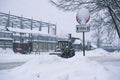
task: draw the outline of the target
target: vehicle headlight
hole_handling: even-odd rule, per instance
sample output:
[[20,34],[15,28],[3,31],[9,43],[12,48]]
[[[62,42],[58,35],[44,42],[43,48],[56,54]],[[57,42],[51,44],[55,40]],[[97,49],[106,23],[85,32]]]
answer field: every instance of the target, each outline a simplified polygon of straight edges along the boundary
[[58,45],[56,45],[56,48],[58,48]]
[[68,46],[65,47],[68,48]]

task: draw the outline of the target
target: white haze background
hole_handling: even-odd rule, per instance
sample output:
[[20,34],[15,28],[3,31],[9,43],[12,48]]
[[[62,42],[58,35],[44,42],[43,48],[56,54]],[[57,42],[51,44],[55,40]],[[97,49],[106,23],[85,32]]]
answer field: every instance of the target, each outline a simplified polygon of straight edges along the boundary
[[33,19],[37,20],[41,20],[45,22],[48,22],[53,23],[57,25],[57,33],[61,35],[66,35],[68,33],[75,33],[73,34],[77,33],[75,31],[75,27],[77,23],[75,19],[76,13],[77,12],[65,12],[61,10],[57,10],[59,9],[57,8],[50,3],[49,0],[0,0],[0,12],[3,12],[8,13],[10,10],[10,13],[15,15],[19,16],[23,15],[23,17],[32,18],[33,16]]

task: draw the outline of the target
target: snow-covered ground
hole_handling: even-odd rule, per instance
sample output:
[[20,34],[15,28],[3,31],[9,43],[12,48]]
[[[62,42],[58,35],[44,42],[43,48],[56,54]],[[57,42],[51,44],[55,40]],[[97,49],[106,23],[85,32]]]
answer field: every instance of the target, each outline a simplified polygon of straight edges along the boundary
[[74,57],[67,59],[61,58],[57,56],[53,55],[46,55],[49,53],[41,53],[44,55],[33,55],[35,54],[27,55],[29,54],[25,55],[19,54],[20,53],[15,54],[10,50],[7,49],[6,51],[1,49],[0,52],[0,63],[13,62],[26,62],[26,63],[20,66],[16,67],[12,69],[0,70],[0,80],[120,80],[120,52],[116,52],[112,53],[107,52],[102,49],[97,49],[90,51],[86,51],[86,56],[84,57],[82,56],[82,52],[76,52],[76,54]]

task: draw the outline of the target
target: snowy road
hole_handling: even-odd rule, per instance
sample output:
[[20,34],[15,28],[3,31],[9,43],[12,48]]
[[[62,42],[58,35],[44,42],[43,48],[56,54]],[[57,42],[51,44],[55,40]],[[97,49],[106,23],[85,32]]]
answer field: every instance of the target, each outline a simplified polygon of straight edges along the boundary
[[0,63],[0,70],[9,69],[19,66],[25,63],[26,62],[11,62],[9,63]]

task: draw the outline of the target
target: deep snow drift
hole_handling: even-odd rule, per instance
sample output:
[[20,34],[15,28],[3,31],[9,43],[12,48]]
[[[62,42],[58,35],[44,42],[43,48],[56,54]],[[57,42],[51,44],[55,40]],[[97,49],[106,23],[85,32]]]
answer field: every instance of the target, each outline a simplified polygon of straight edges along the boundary
[[[106,68],[107,65],[103,63],[103,64],[93,60],[92,59],[94,59],[94,57],[100,57],[111,56],[111,58],[114,54],[114,57],[117,56],[119,56],[120,59],[120,55],[119,52],[111,53],[109,53],[101,49],[97,49],[92,51],[87,51],[86,53],[86,57],[81,56],[82,54],[82,52],[76,52],[76,56],[73,57],[68,59],[61,58],[57,56],[53,55],[27,55],[29,56],[33,56],[30,61],[29,59],[28,62],[21,66],[17,67],[13,69],[5,70],[0,71],[0,80],[119,80],[120,78],[120,73],[119,75],[120,69],[120,65],[119,65],[115,67],[113,63],[110,67],[110,65],[107,67]],[[2,56],[1,54],[0,56]],[[93,58],[91,59],[89,58]]]

